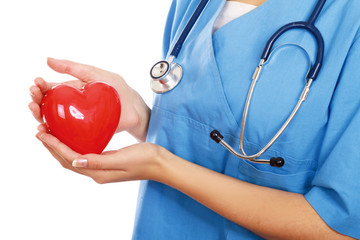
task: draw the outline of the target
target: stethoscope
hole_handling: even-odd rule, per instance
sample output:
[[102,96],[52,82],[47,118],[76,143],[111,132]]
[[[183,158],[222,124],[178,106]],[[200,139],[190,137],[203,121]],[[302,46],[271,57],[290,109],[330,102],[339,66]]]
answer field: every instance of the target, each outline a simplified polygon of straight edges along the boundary
[[[275,167],[282,167],[286,161],[281,157],[273,157],[269,159],[259,159],[260,156],[264,154],[280,136],[284,131],[292,120],[302,104],[306,99],[309,93],[311,85],[316,79],[318,75],[322,65],[324,50],[324,41],[320,32],[314,25],[326,1],[327,0],[318,0],[317,4],[306,22],[302,21],[294,22],[286,24],[274,33],[267,42],[263,51],[259,65],[256,68],[252,78],[252,82],[247,96],[242,119],[240,134],[240,141],[239,145],[241,154],[234,150],[224,139],[219,131],[214,130],[210,133],[210,137],[217,143],[221,143],[225,148],[237,157],[256,163],[260,163],[269,164]],[[295,28],[303,29],[309,32],[315,37],[317,44],[317,55],[315,63],[310,67],[306,77],[306,83],[295,107],[287,119],[278,131],[268,143],[259,151],[255,154],[249,155],[246,154],[243,146],[246,121],[251,100],[255,86],[259,78],[263,66],[268,60],[272,52],[273,45],[281,35],[290,30]],[[164,93],[169,91],[178,85],[182,77],[183,71],[180,65],[174,62],[180,51],[184,42],[190,31],[203,11],[209,0],[202,0],[191,17],[174,46],[167,60],[157,62],[151,69],[150,73],[151,77],[151,88],[156,93]]]

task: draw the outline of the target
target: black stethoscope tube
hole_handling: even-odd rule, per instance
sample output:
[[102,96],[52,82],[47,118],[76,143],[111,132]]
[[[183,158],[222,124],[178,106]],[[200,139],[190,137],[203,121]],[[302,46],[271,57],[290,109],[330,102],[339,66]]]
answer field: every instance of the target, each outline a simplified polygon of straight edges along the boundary
[[172,56],[177,57],[182,47],[182,46],[188,35],[191,30],[201,14],[203,10],[209,1],[210,0],[202,0],[192,15],[190,19],[185,27],[182,32],[176,43],[173,48],[172,52],[169,54]]
[[301,21],[297,22],[293,22],[285,25],[275,32],[267,42],[263,51],[261,58],[266,62],[270,55],[273,46],[277,39],[283,34],[288,31],[296,28],[300,28],[308,31],[315,37],[317,44],[317,55],[316,60],[309,72],[306,79],[311,79],[315,81],[321,68],[323,60],[324,50],[324,41],[322,36],[320,32],[314,25],[314,24],[322,9],[326,1],[327,0],[319,0],[316,5],[312,13],[309,18],[306,22]]

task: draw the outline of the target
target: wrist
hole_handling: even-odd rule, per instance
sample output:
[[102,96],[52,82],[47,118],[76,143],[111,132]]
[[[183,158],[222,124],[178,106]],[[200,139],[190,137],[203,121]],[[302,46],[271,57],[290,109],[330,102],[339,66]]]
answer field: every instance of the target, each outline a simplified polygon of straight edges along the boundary
[[137,119],[136,124],[127,130],[127,132],[137,139],[140,142],[145,142],[146,140],[149,124],[151,112],[150,108],[143,102],[140,106],[135,104],[135,108],[137,113]]
[[139,94],[134,90],[129,87],[126,93],[127,105],[122,106],[125,114],[127,115],[122,118],[120,118],[119,127],[117,132],[126,131],[134,137],[140,142],[145,142],[146,140],[148,129],[150,118],[151,110],[146,104]]
[[[196,169],[197,165],[193,164],[186,160],[182,158],[177,156],[164,148],[160,147],[161,149],[158,156],[158,170],[156,176],[153,180],[157,181],[181,191],[183,187],[189,184],[192,180],[191,174],[193,173],[198,174]],[[195,171],[193,170],[195,166]]]
[[153,174],[150,180],[152,180],[166,184],[167,184],[168,175],[171,169],[171,165],[173,164],[174,157],[176,157],[176,156],[166,149],[162,147],[157,145],[157,152],[155,158],[155,162],[156,170]]

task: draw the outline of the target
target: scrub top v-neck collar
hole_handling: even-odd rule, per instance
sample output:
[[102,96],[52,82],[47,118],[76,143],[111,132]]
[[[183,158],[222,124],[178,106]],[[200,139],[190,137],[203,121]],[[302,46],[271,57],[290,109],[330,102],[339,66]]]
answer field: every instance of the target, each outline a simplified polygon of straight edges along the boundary
[[[223,28],[229,24],[230,24],[231,26],[232,22],[241,21],[245,18],[251,17],[252,15],[257,14],[261,14],[262,9],[266,7],[269,3],[270,2],[274,0],[268,0],[258,6],[255,6],[255,8],[238,17],[235,18],[230,21],[217,30],[216,32]],[[215,14],[217,19],[218,16],[219,18],[219,14],[224,10],[225,4],[231,2],[237,3],[241,3],[243,2],[231,1],[223,1],[219,11]],[[257,12],[261,11],[260,12],[260,13]],[[249,3],[248,5],[250,5]],[[251,16],[248,16],[249,15]]]
[[[272,7],[268,5],[271,5],[274,0],[268,0],[259,6],[247,13],[239,17],[234,19],[219,29],[212,35],[212,30],[214,26],[216,19],[219,15],[225,6],[226,0],[222,0],[218,5],[218,9],[212,17],[211,17],[207,27],[209,27],[208,32],[208,36],[209,40],[211,64],[212,64],[211,68],[213,73],[213,75],[219,85],[218,85],[222,91],[227,106],[226,111],[231,117],[234,122],[237,129],[233,129],[236,134],[233,134],[233,137],[237,138],[238,136],[237,134],[240,130],[240,126],[237,119],[233,115],[229,105],[228,105],[223,87],[220,72],[219,67],[217,63],[216,58],[214,47],[214,39],[217,35],[221,35],[223,31],[225,31],[233,25],[238,22],[243,21],[248,18],[254,18],[258,16],[262,17],[263,11],[266,11],[267,7]],[[261,52],[259,52],[260,57]]]

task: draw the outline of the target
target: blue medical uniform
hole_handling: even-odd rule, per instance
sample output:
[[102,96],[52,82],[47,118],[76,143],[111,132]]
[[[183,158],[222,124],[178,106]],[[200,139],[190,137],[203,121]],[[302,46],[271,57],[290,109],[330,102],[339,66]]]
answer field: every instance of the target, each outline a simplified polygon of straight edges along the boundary
[[[212,129],[218,129],[234,148],[238,150],[240,127],[244,106],[252,75],[267,40],[278,28],[287,23],[307,19],[317,1],[313,0],[292,1],[288,0],[269,0],[254,10],[230,22],[212,35],[213,25],[226,0],[211,0],[189,35],[176,61],[183,66],[184,75],[179,85],[168,93],[155,95],[147,141],[161,145],[178,156],[199,165],[247,182],[267,187],[304,194],[307,200],[326,223],[336,231],[360,239],[360,29],[360,0],[328,0],[316,23],[325,40],[325,57],[323,67],[306,101],[283,134],[263,156],[267,158],[281,156],[286,160],[285,167],[277,168],[266,165],[251,163],[235,157],[208,137]],[[312,36],[303,30],[293,30],[280,38],[276,44],[279,48],[273,53],[269,62],[265,65],[251,102],[245,134],[244,146],[247,154],[255,153],[265,145],[281,126],[292,110],[297,101],[304,86],[308,65],[307,56],[301,48],[281,44],[296,43],[306,48],[313,63],[316,56],[316,43]],[[178,240],[188,239],[204,240],[262,239],[249,231],[228,220],[175,189],[154,181],[143,181],[141,185],[133,239],[160,240]],[[169,53],[200,0],[173,0],[165,29],[164,46],[164,58]]]

